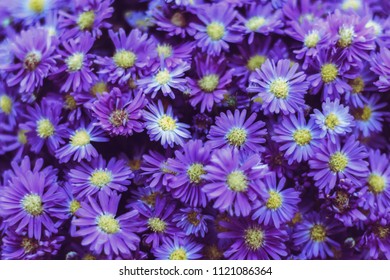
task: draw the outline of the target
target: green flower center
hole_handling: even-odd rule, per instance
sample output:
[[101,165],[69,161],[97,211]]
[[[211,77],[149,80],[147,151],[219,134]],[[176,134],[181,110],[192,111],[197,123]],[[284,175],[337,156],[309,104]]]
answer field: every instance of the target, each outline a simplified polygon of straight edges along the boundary
[[307,34],[305,36],[304,41],[304,45],[309,48],[311,48],[316,47],[320,39],[319,32],[316,30],[312,30]]
[[364,89],[365,85],[363,79],[361,77],[357,77],[349,82],[349,84],[352,88],[352,93],[357,94],[361,94]]
[[289,86],[287,81],[281,78],[279,78],[275,80],[270,84],[270,92],[277,98],[281,99],[285,99],[288,97],[289,93]]
[[369,190],[375,194],[377,194],[381,193],[385,190],[386,184],[384,177],[377,174],[371,173],[368,179],[368,182]]
[[25,237],[22,239],[21,246],[26,254],[31,254],[35,253],[39,246],[38,242],[37,240]]
[[270,191],[269,193],[269,197],[266,203],[266,206],[268,209],[275,210],[280,208],[282,204],[282,197],[279,192],[274,191]]
[[338,32],[339,36],[338,45],[343,48],[350,46],[352,42],[354,37],[355,37],[355,33],[353,27],[341,27]]
[[255,16],[251,18],[246,22],[246,26],[249,30],[253,31],[256,31],[261,27],[267,22],[266,18],[259,16]]
[[321,77],[323,81],[323,82],[328,83],[332,82],[337,78],[338,74],[338,70],[335,64],[329,63],[325,64],[321,67]]
[[225,34],[225,30],[224,25],[218,22],[213,22],[209,24],[208,24],[206,29],[208,36],[212,39],[210,40],[216,41],[220,40],[224,35]]
[[111,172],[104,170],[95,170],[91,175],[89,179],[91,184],[96,187],[101,189],[102,188],[108,185],[112,180],[112,176]]
[[244,236],[245,244],[248,245],[246,246],[252,250],[256,250],[260,248],[263,244],[264,242],[264,234],[262,230],[257,228],[250,228],[246,230]]
[[171,18],[171,23],[178,27],[185,27],[187,23],[185,18],[183,14],[179,12],[177,12],[173,14]]
[[26,132],[28,131],[24,130],[19,130],[17,136],[18,142],[24,145],[27,143],[27,139]]
[[75,214],[77,210],[81,208],[81,206],[80,202],[76,200],[72,200],[70,203],[69,208],[70,213],[73,215]]
[[165,231],[166,227],[166,223],[159,218],[155,217],[154,218],[150,218],[148,221],[149,228],[154,232],[160,232],[160,233]]
[[23,209],[28,213],[33,216],[37,216],[41,215],[43,211],[43,207],[41,198],[39,195],[35,194],[28,194],[23,197],[22,202]]
[[76,131],[73,136],[71,136],[70,142],[72,146],[77,146],[79,147],[84,146],[90,144],[90,136],[86,130],[82,129],[81,129],[77,131]]
[[244,192],[246,191],[248,187],[248,183],[246,175],[241,171],[239,170],[238,170],[231,172],[227,177],[227,184],[230,190],[237,192]]
[[95,15],[94,11],[87,11],[85,12],[84,12],[79,15],[77,23],[81,31],[82,30],[88,30],[92,29],[95,19]]
[[28,8],[32,11],[39,14],[40,13],[44,10],[46,0],[29,0],[28,4]]
[[172,53],[172,49],[171,45],[167,44],[159,44],[157,47],[157,49],[158,55],[164,57],[162,58],[166,58],[171,57]]
[[102,231],[108,234],[113,234],[117,233],[120,229],[120,226],[118,221],[111,215],[101,215],[98,219],[97,224],[101,231]]
[[23,63],[25,69],[32,71],[36,69],[40,62],[42,57],[40,53],[36,51],[32,51],[28,53],[27,54]]
[[303,146],[309,144],[312,139],[312,136],[310,130],[306,129],[297,129],[293,134],[293,138],[296,143],[300,146]]
[[125,125],[129,118],[128,119],[128,114],[126,110],[116,110],[112,112],[109,119],[113,126],[118,127],[124,125]]
[[259,55],[255,55],[251,57],[250,57],[247,63],[247,68],[251,71],[253,71],[257,69],[260,69],[264,62],[265,62],[267,58],[268,57]]
[[169,116],[164,114],[158,121],[158,124],[163,131],[173,131],[176,127],[176,122],[173,118]]
[[8,96],[4,94],[0,96],[0,107],[1,111],[8,115],[10,114],[12,109],[13,105],[12,99]]
[[134,66],[135,62],[137,58],[136,54],[130,51],[122,50],[115,52],[113,59],[116,65],[119,67],[126,69]]
[[155,79],[160,85],[164,85],[168,83],[169,82],[171,78],[170,74],[168,70],[164,69],[165,70],[161,70],[156,74]]
[[348,160],[347,156],[340,152],[337,152],[332,155],[331,156],[329,162],[329,168],[334,172],[340,172],[344,171],[344,170],[348,164]]
[[96,83],[95,83],[91,89],[91,93],[95,98],[98,95],[100,95],[105,92],[108,92],[107,84],[105,82],[101,81]]
[[334,113],[330,113],[325,119],[325,126],[330,129],[332,130],[336,129],[334,128],[340,124],[340,122],[338,118]]
[[200,222],[198,218],[198,213],[196,211],[192,211],[187,214],[187,219],[192,225],[197,226],[201,223]]
[[230,145],[241,147],[246,141],[247,137],[247,133],[245,129],[236,127],[230,130],[226,136],[227,139]]
[[195,163],[191,165],[190,166],[187,170],[187,174],[189,178],[191,183],[199,184],[201,181],[201,175],[206,174],[205,170],[203,165],[199,163]]
[[310,232],[310,236],[313,241],[318,242],[323,242],[326,238],[326,230],[324,226],[317,224],[316,224],[311,228]]
[[43,138],[47,138],[53,135],[55,130],[53,125],[49,119],[43,119],[37,122],[37,132],[39,137]]
[[206,75],[201,79],[198,82],[199,87],[205,92],[209,93],[214,91],[217,87],[219,83],[219,76],[214,74],[208,74],[210,75]]
[[181,247],[177,248],[179,249],[176,249],[170,254],[169,259],[172,260],[187,260],[187,254],[185,250]]
[[84,54],[79,52],[70,56],[66,59],[66,63],[69,71],[74,72],[80,70],[83,66]]

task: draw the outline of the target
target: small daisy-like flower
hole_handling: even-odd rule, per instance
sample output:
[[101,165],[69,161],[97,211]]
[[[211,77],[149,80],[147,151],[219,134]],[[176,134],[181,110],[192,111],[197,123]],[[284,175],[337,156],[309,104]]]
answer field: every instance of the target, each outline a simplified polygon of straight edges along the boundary
[[283,229],[277,229],[273,227],[261,225],[255,222],[236,218],[228,222],[224,221],[219,222],[225,231],[218,233],[218,237],[222,239],[227,239],[231,244],[224,253],[224,256],[228,259],[245,260],[274,259],[278,260],[287,255],[287,249],[285,243],[288,239],[287,231]]
[[[15,63],[0,66],[0,67],[11,73],[7,79],[8,86],[18,86],[21,93],[30,93],[43,85],[43,80],[56,71],[56,61],[57,55],[55,55],[56,45],[51,36],[49,35],[47,30],[40,28],[31,28],[27,30],[22,30],[20,34],[14,37],[10,46],[10,51],[15,55]],[[27,45],[26,42],[30,42]]]
[[111,158],[108,163],[104,160],[102,156],[97,157],[99,158],[93,159],[90,163],[82,162],[68,173],[69,181],[73,188],[73,192],[79,200],[85,197],[94,195],[102,190],[108,194],[114,190],[120,192],[127,191],[130,181],[134,176],[130,168],[125,161]]
[[15,129],[8,127],[0,127],[0,155],[8,152],[15,151],[15,154],[13,156],[14,160],[20,160],[24,154],[26,154],[28,150],[29,152],[30,146],[26,135],[27,131],[22,129]]
[[103,131],[98,128],[91,123],[87,127],[82,121],[77,129],[69,133],[69,142],[60,148],[56,152],[56,156],[60,163],[65,163],[71,160],[80,162],[83,158],[89,161],[93,158],[98,157],[98,153],[94,146],[90,142],[107,142],[109,139],[105,137]]
[[57,0],[17,0],[12,2],[8,3],[10,5],[10,9],[12,16],[17,22],[21,22],[26,25],[36,22],[45,17],[50,11],[58,9],[62,6],[61,1]]
[[197,31],[194,37],[197,42],[197,46],[211,55],[217,56],[224,50],[228,51],[229,47],[228,43],[236,43],[241,41],[241,35],[233,30],[231,25],[236,17],[237,13],[232,6],[227,3],[220,2],[219,4],[205,5],[200,6],[196,12],[196,13],[201,23],[201,25],[193,22],[189,25]]
[[91,108],[97,118],[97,122],[95,124],[99,126],[113,136],[119,135],[126,136],[130,136],[135,132],[139,133],[143,131],[143,124],[141,121],[143,109],[146,103],[145,100],[145,96],[140,92],[135,94],[134,98],[131,98],[131,93],[122,93],[118,88],[114,88],[111,92],[102,94],[93,104]]
[[201,206],[205,207],[207,204],[207,196],[202,190],[202,186],[204,185],[204,181],[202,177],[206,172],[204,168],[209,163],[211,152],[210,148],[207,146],[203,146],[202,140],[189,140],[183,147],[182,151],[175,151],[175,159],[169,159],[167,163],[170,169],[174,172],[175,176],[172,179],[168,187],[172,193],[172,196],[187,204],[194,207]]
[[192,42],[184,42],[178,45],[173,45],[169,43],[164,43],[157,44],[157,52],[160,59],[159,63],[161,64],[161,59],[163,59],[164,65],[169,68],[172,68],[180,65],[184,66],[183,64],[187,64],[191,65],[192,57],[192,53],[194,46]]
[[206,181],[205,185],[202,189],[207,195],[209,199],[214,199],[214,207],[222,212],[227,210],[231,215],[240,216],[248,216],[251,210],[250,202],[254,200],[257,196],[255,191],[258,187],[256,180],[262,178],[267,171],[267,166],[261,163],[260,155],[256,154],[251,154],[250,156],[240,155],[238,149],[228,148],[217,150],[216,149],[211,158],[211,163],[205,167],[206,174],[202,176]]
[[313,119],[310,119],[307,124],[305,119],[304,114],[301,110],[297,117],[294,115],[284,116],[281,121],[280,124],[275,126],[274,135],[272,138],[275,142],[281,143],[279,150],[284,152],[284,156],[288,159],[288,163],[291,164],[295,161],[299,162],[308,160],[313,154],[313,148],[319,145],[320,133],[319,129],[316,126]]
[[191,239],[186,237],[184,238],[180,238],[174,235],[173,239],[165,239],[161,246],[152,248],[152,253],[155,255],[156,259],[163,260],[190,260],[199,259],[203,256],[200,252],[204,246],[195,242]]
[[379,79],[374,83],[378,88],[380,92],[385,92],[389,90],[390,90],[390,56],[390,49],[388,48],[382,47],[379,52],[373,56],[371,63],[372,67],[370,69],[378,75],[379,75]]
[[260,121],[256,121],[257,114],[254,113],[246,119],[247,110],[240,111],[235,109],[234,114],[229,110],[226,114],[221,112],[221,115],[216,118],[215,125],[211,126],[208,136],[209,140],[207,143],[211,145],[212,148],[235,147],[243,151],[263,151],[264,149],[261,144],[265,143],[265,136],[267,133],[264,122]]
[[368,163],[364,160],[367,156],[366,149],[358,142],[353,135],[346,139],[344,145],[342,145],[340,139],[336,137],[336,144],[328,140],[325,141],[314,150],[314,156],[309,161],[311,171],[308,175],[313,177],[316,186],[324,190],[327,195],[331,189],[333,189],[339,179],[350,179],[356,186],[362,186],[362,179],[368,175]]
[[14,91],[7,89],[6,91],[5,88],[0,82],[0,122],[4,124],[9,124],[13,128],[16,124],[18,117],[22,111],[21,108],[22,107],[20,102],[17,97]]
[[40,105],[36,104],[32,107],[27,108],[27,115],[26,113],[27,122],[20,125],[20,128],[26,131],[26,137],[34,144],[30,147],[32,152],[39,153],[44,145],[47,145],[50,153],[54,154],[54,153],[64,141],[67,136],[67,124],[60,124],[61,120],[62,103],[57,101],[44,98]]
[[301,248],[301,253],[308,259],[319,258],[324,259],[327,257],[334,257],[334,253],[335,249],[340,249],[341,245],[330,237],[342,231],[341,225],[335,221],[326,218],[315,212],[304,215],[304,220],[300,223],[296,225],[294,232],[292,236],[294,244],[300,248]]
[[344,135],[347,133],[351,132],[354,125],[353,117],[349,113],[349,107],[347,106],[345,107],[341,104],[339,99],[335,99],[332,103],[328,97],[325,102],[326,103],[322,103],[322,112],[317,109],[314,109],[314,114],[311,115],[312,118],[321,130],[320,138],[328,136],[333,143],[337,142],[335,137]]
[[149,111],[144,111],[144,117],[146,121],[145,126],[152,141],[161,141],[161,145],[165,148],[169,146],[173,148],[174,144],[182,145],[184,144],[183,140],[191,137],[189,131],[187,130],[190,126],[186,124],[178,122],[178,120],[173,114],[171,104],[165,111],[161,100],[158,100],[158,105],[150,104],[148,107]]
[[110,258],[120,255],[126,257],[131,256],[131,251],[135,251],[141,239],[134,233],[138,231],[138,224],[137,222],[138,212],[134,210],[118,216],[118,207],[121,196],[114,193],[108,194],[100,191],[96,200],[89,195],[86,200],[81,203],[82,207],[78,210],[76,218],[72,222],[77,228],[74,236],[82,238],[81,245],[88,246],[91,251],[96,254],[100,254],[103,252]]
[[173,222],[176,222],[177,227],[183,229],[187,236],[193,234],[197,237],[200,236],[203,238],[208,231],[207,222],[215,219],[210,215],[203,214],[201,209],[188,207],[180,209],[180,213],[174,214],[173,218]]
[[255,98],[261,97],[262,101],[262,107],[266,113],[277,113],[281,112],[286,115],[300,110],[304,105],[304,96],[306,93],[309,86],[308,82],[305,81],[306,75],[302,72],[297,72],[299,66],[296,62],[291,66],[290,60],[284,59],[285,60],[280,60],[276,63],[272,60],[268,60],[262,65],[261,70],[257,69],[250,79],[251,84],[247,90],[256,94]]
[[259,182],[261,187],[257,190],[262,200],[256,200],[253,206],[254,211],[252,217],[253,220],[258,219],[259,224],[269,225],[273,225],[277,228],[280,228],[286,222],[291,220],[298,211],[298,204],[300,201],[300,193],[293,188],[282,189],[285,187],[286,180],[283,176],[277,184],[275,172],[271,172],[269,176],[266,176],[265,180]]
[[2,193],[0,200],[0,205],[3,210],[1,212],[5,223],[9,225],[15,226],[15,233],[20,234],[27,232],[29,238],[34,238],[39,240],[44,236],[48,237],[52,234],[57,232],[61,221],[66,218],[60,209],[60,203],[66,197],[57,184],[57,170],[51,167],[43,167],[43,159],[37,159],[34,164],[31,163],[30,158],[26,156],[19,165],[14,161],[11,163],[13,170],[10,177],[7,181]]

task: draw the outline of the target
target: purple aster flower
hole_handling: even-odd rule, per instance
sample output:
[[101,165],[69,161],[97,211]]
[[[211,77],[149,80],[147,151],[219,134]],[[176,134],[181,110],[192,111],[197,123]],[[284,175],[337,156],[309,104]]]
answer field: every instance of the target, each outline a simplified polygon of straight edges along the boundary
[[211,158],[211,163],[205,167],[206,174],[202,176],[206,181],[205,185],[202,189],[206,194],[210,200],[214,198],[214,207],[220,211],[229,211],[230,215],[241,216],[248,216],[251,210],[250,202],[254,200],[257,196],[255,190],[259,187],[255,180],[262,178],[267,171],[267,166],[261,163],[259,154],[244,155],[239,153],[238,149],[228,148],[215,150]]
[[314,109],[314,114],[311,115],[311,117],[319,127],[321,131],[320,137],[323,138],[327,135],[333,143],[336,143],[336,137],[345,135],[347,133],[351,132],[354,125],[353,117],[349,113],[349,107],[347,106],[345,107],[341,104],[339,99],[335,99],[332,103],[328,97],[325,102],[326,103],[322,103],[322,112],[317,109]]
[[195,59],[195,63],[197,79],[191,78],[187,78],[190,90],[190,102],[193,107],[200,103],[200,110],[202,114],[206,109],[210,112],[212,110],[214,103],[218,104],[224,99],[224,95],[228,93],[226,86],[231,82],[234,69],[227,70],[226,60],[223,56],[217,59],[209,56],[206,57],[202,56],[197,56]]
[[173,222],[176,222],[177,227],[183,229],[183,230],[187,236],[192,234],[196,236],[196,237],[201,236],[203,239],[208,230],[207,222],[214,220],[213,216],[209,215],[203,214],[201,209],[197,208],[188,207],[186,208],[181,208],[180,213],[174,214],[173,218]]
[[[10,50],[15,56],[15,63],[7,65],[1,66],[1,68],[11,73],[10,74],[7,79],[8,86],[14,86],[18,85],[20,93],[28,93],[32,92],[43,85],[44,79],[56,71],[56,61],[57,55],[53,54],[55,53],[56,46],[52,38],[45,29],[39,28],[31,28],[27,30],[22,30],[20,34],[12,38],[12,42],[10,46]],[[30,42],[27,45],[26,42]]]
[[96,200],[89,195],[86,201],[81,202],[81,208],[78,210],[76,218],[72,222],[77,228],[74,236],[82,238],[81,245],[89,247],[92,252],[99,254],[103,252],[110,258],[120,255],[125,257],[131,256],[131,251],[137,250],[137,246],[141,239],[134,233],[138,231],[138,225],[137,220],[138,212],[134,210],[118,216],[118,207],[121,196],[114,193],[109,194],[100,191]]
[[284,152],[280,152],[280,145],[274,141],[270,140],[265,148],[263,155],[265,163],[269,166],[270,171],[271,171],[275,172],[278,177],[282,177],[284,176],[290,178],[293,176],[293,172],[297,169],[297,164],[296,162],[292,162],[292,164],[288,164],[288,158],[284,156]]
[[286,2],[282,9],[285,17],[290,25],[291,21],[295,21],[298,19],[299,23],[305,21],[314,22],[320,18],[326,12],[326,7],[325,3],[317,3],[320,5],[315,5],[309,0],[290,0]]
[[268,60],[262,65],[261,70],[257,69],[250,79],[251,83],[247,90],[256,94],[255,98],[260,97],[262,100],[262,107],[266,113],[277,113],[281,112],[286,115],[292,113],[294,113],[304,106],[304,96],[306,93],[309,86],[309,83],[305,81],[306,75],[302,72],[297,72],[299,66],[296,62],[291,66],[290,60],[284,59],[276,63],[272,60]]
[[263,151],[264,149],[261,144],[265,143],[265,136],[267,133],[267,129],[265,128],[265,123],[261,121],[256,121],[257,114],[253,113],[246,120],[246,110],[239,111],[235,109],[234,114],[228,110],[226,114],[222,112],[220,116],[216,117],[215,125],[211,126],[208,136],[209,141],[207,142],[212,148],[235,147],[243,151],[251,152]]
[[265,180],[259,182],[260,186],[257,190],[262,200],[257,200],[254,202],[252,219],[254,220],[258,219],[259,224],[268,225],[272,225],[279,228],[285,223],[293,219],[294,215],[298,212],[298,204],[300,201],[300,193],[293,188],[287,188],[283,190],[287,181],[283,176],[277,184],[275,172],[271,172],[269,176],[266,176]]
[[122,93],[118,88],[114,88],[111,92],[102,94],[92,105],[91,109],[97,118],[97,122],[94,124],[99,126],[106,131],[112,136],[120,135],[125,136],[130,136],[135,132],[139,133],[143,131],[143,124],[141,120],[143,109],[146,103],[145,100],[145,95],[140,91],[132,98],[130,93]]
[[60,0],[17,0],[7,3],[7,4],[12,16],[16,22],[21,22],[25,25],[27,25],[38,22],[38,21],[46,16],[50,11],[55,10],[59,8],[63,5]]
[[144,111],[145,126],[152,141],[161,141],[161,145],[165,148],[169,146],[172,147],[177,144],[182,146],[184,144],[183,140],[191,137],[189,131],[187,130],[190,126],[186,124],[178,122],[178,119],[173,114],[171,105],[168,105],[167,109],[165,110],[161,100],[158,100],[158,104],[149,104],[148,107],[149,111]]
[[86,34],[68,41],[63,41],[62,44],[64,48],[64,51],[60,50],[57,52],[61,55],[61,59],[65,62],[58,69],[54,77],[59,78],[62,85],[60,90],[63,92],[68,92],[69,90],[78,91],[82,90],[87,91],[90,89],[90,84],[93,84],[97,80],[97,76],[92,71],[92,61],[94,58],[94,54],[88,54],[94,43],[94,39],[89,35]]
[[280,123],[275,126],[274,135],[271,139],[281,144],[279,149],[284,152],[284,156],[288,159],[288,163],[291,164],[296,160],[299,164],[302,160],[307,161],[313,154],[313,148],[320,145],[320,131],[315,124],[313,119],[310,119],[307,124],[303,113],[301,110],[297,117],[291,113],[288,117],[284,115]]
[[380,92],[385,92],[390,90],[390,56],[390,49],[388,48],[383,47],[382,49],[381,47],[379,53],[375,54],[372,59],[371,62],[371,66],[372,64],[371,70],[376,73],[379,77],[379,78],[375,83],[375,84],[378,88]]
[[73,192],[79,200],[88,196],[92,196],[101,191],[105,192],[109,194],[114,190],[119,192],[123,192],[127,190],[131,180],[134,176],[130,168],[125,161],[112,158],[107,162],[101,155],[99,157],[94,159],[90,162],[82,162],[77,166],[69,171],[69,181],[73,188]]
[[165,67],[172,68],[181,65],[184,67],[186,66],[182,64],[187,64],[191,65],[192,57],[192,53],[195,45],[191,42],[184,42],[178,45],[173,45],[169,43],[161,43],[157,44],[157,52],[160,59],[159,63],[161,64],[161,59],[163,59]]
[[224,229],[224,232],[218,233],[218,237],[222,239],[228,239],[228,242],[231,244],[224,253],[224,256],[229,259],[243,260],[280,259],[283,257],[287,256],[287,248],[285,242],[289,239],[285,229],[279,229],[269,226],[265,226],[252,221],[236,218],[228,222],[224,221],[219,222]]
[[345,141],[343,146],[339,138],[336,138],[336,144],[328,140],[324,140],[322,145],[319,145],[314,151],[314,156],[309,160],[310,170],[309,176],[313,177],[316,186],[324,190],[327,195],[335,186],[339,179],[350,179],[355,185],[360,186],[362,185],[362,179],[367,177],[368,173],[368,163],[364,160],[367,156],[366,149],[358,142],[354,136],[350,136]]
[[203,245],[199,244],[195,242],[190,238],[184,237],[186,238],[180,238],[174,235],[173,239],[165,239],[162,245],[158,247],[153,248],[152,253],[155,255],[156,259],[165,260],[189,260],[200,259],[203,255],[199,253],[202,249]]
[[132,198],[131,198],[126,206],[127,209],[132,209],[134,206],[134,204],[141,203],[148,207],[153,208],[155,207],[157,198],[163,196],[161,192],[155,188],[154,187],[146,186],[147,185],[134,189],[130,189],[132,196]]
[[[152,18],[150,14],[150,11],[139,11],[132,10],[125,12],[124,16],[127,23],[134,29],[138,29],[143,32],[148,32],[149,28],[154,26],[154,23],[152,22]],[[152,1],[148,4],[153,5],[158,5],[155,10],[150,8],[152,11],[157,10],[161,7],[157,4],[155,3],[158,1]]]
[[25,153],[30,150],[30,145],[28,144],[28,140],[26,135],[27,131],[22,129],[13,129],[9,127],[0,127],[0,155],[12,151],[16,151],[12,158],[15,160],[20,160]]
[[50,99],[44,98],[38,106],[37,102],[34,107],[27,108],[27,113],[24,117],[28,118],[26,122],[20,125],[20,128],[26,131],[26,136],[33,145],[31,145],[31,152],[39,153],[42,149],[45,144],[52,155],[58,149],[60,145],[64,143],[63,139],[67,137],[67,124],[60,124],[61,120],[62,103]]
[[13,171],[12,170],[3,190],[0,200],[0,205],[3,210],[2,214],[4,218],[4,222],[15,227],[15,233],[20,234],[27,232],[29,238],[34,238],[39,240],[44,236],[48,237],[52,234],[57,232],[62,220],[67,218],[61,213],[60,204],[65,196],[57,184],[57,170],[50,167],[43,167],[43,159],[37,159],[33,165],[30,161],[30,157],[25,156],[19,165],[14,161],[11,163]]
[[78,128],[72,131],[69,131],[69,142],[62,147],[57,150],[55,155],[60,163],[65,163],[71,160],[79,162],[85,158],[88,162],[93,158],[98,157],[98,153],[94,146],[90,142],[107,142],[108,138],[104,136],[104,134],[102,130],[91,123],[87,126],[82,120]]
[[207,146],[203,146],[202,140],[189,140],[183,147],[182,151],[175,151],[175,159],[169,159],[167,163],[170,170],[172,170],[175,175],[172,179],[168,187],[172,193],[172,196],[187,204],[194,207],[201,206],[205,207],[207,204],[207,195],[201,190],[204,183],[202,176],[206,173],[204,168],[209,163],[211,152],[210,148]]
[[197,42],[197,46],[204,52],[207,51],[208,54],[218,56],[222,50],[228,51],[229,47],[228,43],[236,43],[240,42],[242,38],[240,34],[235,32],[231,26],[237,15],[237,11],[232,6],[227,3],[222,2],[217,4],[199,6],[196,13],[201,23],[199,24],[194,22],[190,23],[190,27],[194,28],[197,32],[194,37]]
[[334,251],[340,249],[340,244],[330,237],[339,233],[342,229],[340,224],[332,219],[328,219],[315,212],[304,215],[304,220],[296,226],[292,236],[294,245],[299,247],[302,254],[308,259],[319,258],[324,259],[328,257],[334,257]]
[[16,124],[20,114],[22,111],[22,105],[15,93],[11,90],[5,87],[4,86],[0,80],[0,123],[9,125],[13,128]]

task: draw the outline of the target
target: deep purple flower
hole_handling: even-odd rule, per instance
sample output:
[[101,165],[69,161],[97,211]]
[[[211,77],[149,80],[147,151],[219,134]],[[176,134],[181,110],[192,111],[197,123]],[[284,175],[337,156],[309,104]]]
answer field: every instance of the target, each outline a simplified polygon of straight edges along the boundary
[[173,218],[173,222],[176,222],[177,227],[183,229],[187,236],[192,234],[196,236],[196,237],[201,236],[203,239],[208,230],[207,222],[213,220],[213,217],[210,215],[204,214],[201,209],[197,208],[187,207],[189,208],[184,208],[180,209],[180,213],[174,214]]
[[384,92],[390,90],[390,57],[390,48],[386,48],[382,47],[384,48],[380,48],[380,52],[374,55],[372,61],[372,65],[371,70],[375,72],[378,76],[379,74],[379,78],[375,83],[375,84],[379,89],[379,91]]
[[202,250],[203,245],[196,243],[190,238],[180,238],[174,235],[173,239],[165,239],[162,245],[158,247],[153,248],[152,252],[155,255],[157,259],[164,260],[192,260],[201,258],[203,254],[200,254],[201,248]]

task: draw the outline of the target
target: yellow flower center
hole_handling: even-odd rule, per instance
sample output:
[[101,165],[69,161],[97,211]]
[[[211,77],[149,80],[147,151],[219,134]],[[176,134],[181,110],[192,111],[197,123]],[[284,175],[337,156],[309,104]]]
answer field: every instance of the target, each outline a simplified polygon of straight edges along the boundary
[[83,53],[79,53],[79,52],[70,56],[66,59],[66,63],[69,71],[73,72],[81,69],[83,65],[84,55]]
[[179,249],[176,249],[170,254],[169,259],[172,260],[187,260],[187,254],[185,250],[181,247],[177,248]]
[[91,254],[87,254],[89,253],[85,254],[83,258],[81,259],[86,260],[96,260],[96,257]]
[[65,100],[65,108],[71,110],[75,110],[77,108],[77,104],[73,96],[69,94],[68,94],[64,96]]
[[26,56],[23,63],[25,69],[31,71],[35,70],[38,65],[40,64],[41,58],[42,58],[40,53],[36,51],[30,51]]
[[105,82],[101,81],[96,83],[95,83],[91,89],[91,93],[95,98],[98,95],[100,95],[105,92],[108,92],[107,84]]
[[361,77],[357,77],[349,82],[349,84],[352,88],[352,93],[357,94],[361,94],[364,89],[365,85],[363,79]]
[[177,12],[173,14],[171,18],[171,23],[178,27],[182,27],[186,26],[187,23],[185,18],[183,14],[179,12]]
[[159,218],[155,217],[153,218],[149,218],[148,223],[150,229],[155,232],[164,232],[166,228],[166,223]]
[[125,125],[128,120],[128,114],[126,110],[116,110],[112,112],[109,119],[111,123],[114,127],[117,127]]
[[352,42],[354,37],[355,37],[355,33],[353,27],[341,27],[339,30],[339,36],[338,45],[343,48],[350,46]]
[[283,99],[287,98],[289,94],[289,86],[287,81],[281,78],[277,78],[279,79],[275,79],[270,85],[270,91],[276,98]]
[[192,225],[197,226],[201,223],[200,222],[198,218],[198,213],[196,211],[192,211],[187,214],[187,219]]
[[369,20],[365,26],[367,28],[371,28],[371,26],[374,30],[374,34],[377,36],[381,34],[382,32],[382,26],[378,23],[372,20]]
[[177,127],[176,122],[173,118],[169,116],[164,114],[158,121],[158,124],[163,131],[172,131]]
[[25,237],[22,239],[21,246],[26,254],[35,253],[39,246],[37,240]]
[[259,16],[255,16],[251,18],[246,22],[246,26],[249,30],[253,31],[256,31],[261,27],[267,22],[266,18]]
[[247,63],[247,67],[250,71],[254,71],[256,69],[260,69],[263,64],[266,61],[267,57],[265,56],[259,55],[255,55],[251,57],[250,57]]
[[24,145],[27,143],[27,139],[26,132],[28,131],[24,130],[19,130],[17,136],[18,142]]
[[87,11],[82,13],[81,13],[78,18],[77,23],[81,31],[82,30],[88,30],[92,29],[95,19],[95,15],[94,11]]
[[300,146],[303,146],[309,144],[312,139],[312,136],[310,130],[306,129],[297,129],[293,134],[293,138],[296,143]]
[[90,136],[86,130],[82,129],[80,129],[75,132],[73,136],[71,136],[70,141],[71,145],[74,146],[80,146],[78,147],[84,146],[90,144]]
[[90,183],[94,186],[101,189],[102,188],[108,185],[112,180],[112,176],[111,172],[105,170],[101,170],[95,170],[91,175],[89,179]]
[[246,141],[247,137],[247,133],[245,129],[236,127],[234,128],[233,128],[227,133],[226,137],[230,145],[241,147]]
[[245,231],[245,233],[244,238],[246,246],[252,250],[256,250],[260,248],[263,245],[264,241],[264,234],[262,230],[257,228],[250,228]]
[[278,192],[274,191],[270,191],[269,194],[270,195],[266,203],[266,206],[268,209],[275,210],[280,208],[282,204],[282,197]]
[[199,184],[201,181],[201,175],[206,174],[205,170],[203,165],[199,163],[195,163],[191,165],[190,166],[187,170],[187,174],[189,178],[191,183]]
[[204,253],[205,257],[209,260],[221,260],[223,258],[223,254],[216,245],[213,244],[213,245],[206,246]]
[[381,193],[385,190],[386,184],[385,179],[384,177],[377,174],[371,173],[368,179],[368,182],[369,190],[375,194],[377,194]]
[[119,67],[126,69],[134,66],[136,59],[137,59],[136,54],[130,51],[122,50],[115,52],[113,59],[116,65]]
[[39,14],[40,13],[44,10],[45,6],[45,4],[46,0],[29,0],[28,4],[28,8],[32,11]]
[[329,168],[334,172],[340,172],[344,171],[344,170],[348,164],[348,160],[347,156],[340,152],[337,152],[332,155],[331,156],[329,162]]
[[310,232],[310,236],[313,241],[318,242],[323,242],[326,238],[326,231],[325,227],[319,224],[315,224],[311,229]]
[[109,214],[105,215],[102,215],[98,218],[97,223],[97,224],[101,231],[102,231],[108,234],[113,234],[117,233],[120,229],[120,226],[118,221],[111,215],[107,215]]
[[171,78],[170,74],[168,70],[164,69],[165,70],[161,70],[156,74],[155,79],[160,85],[164,85],[168,83],[169,82]]
[[301,222],[302,220],[302,214],[299,212],[297,212],[294,216],[292,220],[291,221],[292,224],[294,225]]
[[387,239],[388,235],[389,237],[390,232],[390,228],[388,227],[383,226],[379,225],[378,225],[374,227],[374,232],[376,236],[377,236],[381,239]]
[[77,210],[81,208],[81,206],[80,202],[76,200],[72,200],[70,203],[69,208],[70,213],[73,215],[75,214]]
[[332,82],[337,78],[338,74],[338,70],[335,64],[329,63],[325,64],[321,67],[321,77],[323,81],[323,82],[328,83]]
[[342,212],[347,209],[349,208],[349,196],[346,192],[342,191],[337,191],[336,194],[334,201],[336,207]]
[[13,105],[12,99],[8,96],[4,94],[0,96],[0,107],[1,111],[8,115],[10,114],[12,109]]
[[304,45],[309,48],[311,48],[316,47],[320,39],[319,33],[318,30],[312,30],[307,34],[305,36],[304,41]]
[[253,99],[253,102],[261,104],[263,103],[263,99],[261,97],[257,97]]
[[209,24],[208,24],[206,29],[208,36],[212,39],[210,40],[216,41],[220,40],[224,35],[225,34],[225,30],[224,25],[218,22],[213,22]]
[[354,115],[357,120],[366,121],[370,120],[372,113],[372,111],[370,107],[366,105],[362,108],[364,109],[357,109],[355,114]]
[[131,170],[135,171],[140,169],[141,166],[141,162],[143,162],[139,159],[133,159],[129,161],[129,165],[131,169]]
[[340,122],[338,118],[334,113],[330,113],[325,119],[325,126],[330,129],[332,130],[336,129],[334,128],[340,124]]
[[47,138],[53,135],[55,130],[54,126],[53,125],[49,119],[41,119],[41,120],[37,122],[37,132],[39,137],[43,138]]
[[244,192],[247,190],[248,186],[248,181],[246,176],[242,171],[238,170],[231,172],[227,177],[227,184],[229,188],[230,189],[236,192]]
[[347,10],[352,9],[356,11],[357,10],[361,8],[362,4],[361,0],[344,0],[342,4],[342,8],[343,10]]
[[201,79],[198,82],[199,87],[205,92],[209,93],[214,91],[217,87],[219,83],[219,76],[214,74],[209,74],[211,75],[206,75]]
[[43,211],[43,207],[41,198],[39,195],[35,194],[28,194],[23,197],[22,202],[23,209],[28,213],[33,216],[37,216],[41,215]]
[[143,202],[151,206],[155,206],[157,196],[161,193],[158,192],[154,192],[148,195],[143,196],[141,199]]
[[158,55],[164,57],[162,58],[166,58],[171,57],[172,53],[172,49],[171,45],[167,44],[159,44],[157,47],[157,49]]

